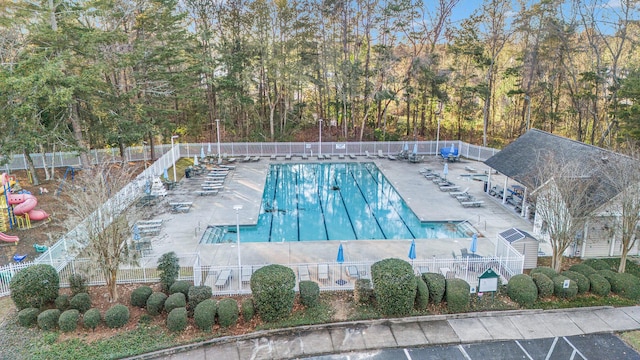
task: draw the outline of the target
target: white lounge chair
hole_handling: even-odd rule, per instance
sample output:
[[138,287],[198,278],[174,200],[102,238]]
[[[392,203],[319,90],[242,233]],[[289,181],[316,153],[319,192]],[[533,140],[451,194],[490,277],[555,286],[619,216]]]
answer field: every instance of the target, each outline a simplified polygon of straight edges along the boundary
[[365,150],[365,154],[367,159],[372,158],[372,157],[368,151],[369,150]]
[[385,158],[385,157],[381,149],[379,149],[378,152],[378,158],[382,158],[381,159]]
[[325,282],[329,280],[329,269],[328,264],[319,264],[318,267],[318,280]]
[[299,282],[300,281],[308,281],[310,280],[310,276],[308,266],[306,265],[302,265],[298,267]]
[[469,190],[469,186],[462,191],[454,191],[449,193],[451,197],[455,197],[459,196],[466,195]]
[[229,269],[225,269],[220,272],[216,279],[215,286],[220,288],[226,286],[229,281],[231,277],[231,270]]
[[248,265],[244,265],[246,266],[242,266],[241,273],[241,280],[243,283],[247,283],[250,282],[252,276],[253,270],[252,271],[252,266]]

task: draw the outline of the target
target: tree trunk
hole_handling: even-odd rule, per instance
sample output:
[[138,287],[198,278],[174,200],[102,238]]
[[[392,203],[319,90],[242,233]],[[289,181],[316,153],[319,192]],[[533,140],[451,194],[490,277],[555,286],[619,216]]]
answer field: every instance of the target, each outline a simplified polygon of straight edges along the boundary
[[113,269],[109,270],[109,275],[107,284],[109,295],[109,301],[113,303],[118,301],[117,280],[117,270]]
[[40,182],[38,177],[34,166],[33,161],[27,149],[24,149],[23,153],[25,157],[27,165],[28,170],[32,175],[32,184],[35,186],[39,186]]
[[43,167],[45,174],[45,180],[51,180],[51,176],[48,168],[47,167],[47,163],[46,154],[42,145],[40,145],[40,152],[42,156],[43,166]]
[[74,99],[74,102],[68,105],[69,119],[72,125],[73,135],[78,147],[80,148],[80,155],[81,165],[85,167],[91,167],[92,165],[90,161],[87,153],[89,149],[86,144],[83,137],[82,128],[80,120],[78,117],[77,107],[77,103]]
[[627,257],[629,250],[626,246],[623,246],[622,249],[619,267],[618,270],[619,273],[624,273],[626,269],[626,263]]
[[562,266],[563,256],[562,252],[558,251],[556,251],[552,256],[552,261],[551,266],[556,272],[560,272]]

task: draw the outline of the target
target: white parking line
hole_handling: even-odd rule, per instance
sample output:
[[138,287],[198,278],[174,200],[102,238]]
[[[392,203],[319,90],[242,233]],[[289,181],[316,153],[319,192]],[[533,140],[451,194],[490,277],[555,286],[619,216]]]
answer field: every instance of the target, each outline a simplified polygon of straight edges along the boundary
[[458,348],[459,350],[462,354],[467,360],[472,360],[471,358],[466,351],[465,351],[463,346],[462,345],[458,345]]
[[408,360],[412,360],[412,359],[409,353],[409,350],[405,348],[404,351],[404,353],[406,357]]
[[571,359],[573,359],[576,353],[582,357],[582,359],[587,360],[587,358],[571,343],[566,337],[562,337],[564,338],[562,339],[574,349],[574,353],[573,351],[572,355]]
[[545,359],[545,360],[549,360],[550,359],[554,349],[557,343],[558,339],[558,337],[555,337],[551,346],[549,350]]
[[527,357],[529,360],[533,360],[533,359],[530,355],[525,349],[519,342],[520,341],[515,340],[515,342],[520,348]]

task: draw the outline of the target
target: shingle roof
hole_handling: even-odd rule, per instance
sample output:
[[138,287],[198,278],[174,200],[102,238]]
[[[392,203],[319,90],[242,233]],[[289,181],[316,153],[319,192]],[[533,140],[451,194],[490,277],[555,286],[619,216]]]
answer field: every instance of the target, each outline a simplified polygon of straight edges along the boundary
[[[622,158],[628,160],[626,156],[604,149],[535,129],[531,129],[493,156],[485,161],[488,166],[532,189],[538,188],[543,180],[536,178],[537,163],[543,159],[553,159],[560,164],[570,161],[577,161],[585,166],[585,169],[595,171],[591,175],[598,177],[600,181],[596,186],[600,191],[593,190],[589,208],[593,210],[606,202],[617,194],[616,188],[607,184],[606,177],[598,175],[597,171],[607,171],[607,164],[611,164],[610,160]],[[592,166],[595,164],[604,164],[604,166]]]

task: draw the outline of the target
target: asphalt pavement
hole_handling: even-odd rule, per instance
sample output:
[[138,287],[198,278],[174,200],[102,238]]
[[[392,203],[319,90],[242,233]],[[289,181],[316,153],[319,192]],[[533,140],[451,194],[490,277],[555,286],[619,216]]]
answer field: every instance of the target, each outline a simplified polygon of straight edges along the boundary
[[[301,358],[336,359],[347,358],[337,354],[377,353],[387,348],[410,356],[401,358],[424,358],[411,356],[411,351],[429,353],[436,350],[443,351],[436,358],[448,358],[448,354],[455,354],[450,358],[473,359],[508,359],[512,358],[533,359],[559,359],[565,356],[545,356],[556,354],[569,354],[567,359],[640,359],[638,354],[624,345],[621,341],[590,336],[640,329],[640,306],[619,308],[607,307],[596,307],[556,310],[522,310],[457,314],[336,323],[257,332],[240,336],[224,337],[129,358],[134,359],[204,360],[211,359],[296,359]],[[600,357],[603,348],[608,348],[607,357]]]

